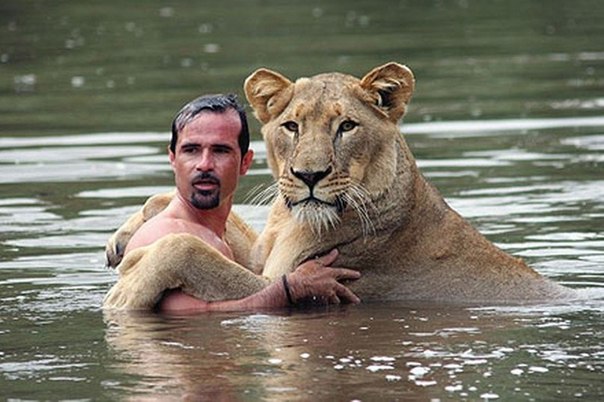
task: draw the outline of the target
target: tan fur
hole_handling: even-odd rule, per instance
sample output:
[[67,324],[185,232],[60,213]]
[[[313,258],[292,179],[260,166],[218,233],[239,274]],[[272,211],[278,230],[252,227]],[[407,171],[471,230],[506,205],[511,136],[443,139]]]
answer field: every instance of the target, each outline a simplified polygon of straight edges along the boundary
[[119,309],[149,309],[154,307],[165,290],[170,289],[181,288],[187,293],[207,301],[224,300],[227,292],[230,299],[239,299],[261,290],[267,285],[268,280],[236,264],[195,236],[184,233],[167,235],[149,246],[132,250],[123,260],[119,267],[120,278],[105,297],[104,307]]
[[165,208],[174,196],[174,192],[151,196],[139,211],[134,214],[111,236],[106,247],[107,266],[117,267],[119,275],[118,280],[105,297],[104,308],[117,309],[139,309],[148,310],[153,308],[165,290],[179,288],[206,301],[238,299],[257,292],[268,284],[266,278],[256,275],[247,269],[250,264],[249,257],[252,246],[257,238],[257,233],[234,212],[229,215],[224,238],[233,252],[235,262],[230,260],[198,238],[188,234],[173,234],[165,237],[146,247],[134,250],[123,259],[123,251],[131,237],[142,224]]
[[[361,270],[363,277],[350,286],[364,300],[437,300],[461,302],[516,302],[542,300],[572,296],[573,292],[542,277],[520,260],[510,256],[498,249],[448,206],[435,188],[428,184],[417,168],[414,157],[400,133],[397,123],[404,114],[414,89],[414,76],[408,68],[396,63],[389,63],[373,70],[360,80],[339,73],[325,74],[290,82],[280,74],[261,69],[246,80],[245,93],[263,126],[262,131],[267,147],[269,164],[279,185],[279,194],[270,211],[267,226],[258,241],[252,256],[254,267],[264,266],[263,275],[273,278],[290,271],[303,261],[337,246],[341,255],[335,264]],[[322,202],[304,202],[311,194],[309,187],[293,172],[309,174],[320,172],[330,172],[313,186],[312,194]],[[338,134],[338,125],[348,120],[358,124],[352,130]],[[343,199],[349,201],[343,211],[338,212],[335,206]],[[287,129],[292,120],[298,127],[297,133]]]
[[[126,246],[133,234],[147,221],[165,209],[175,194],[176,192],[172,191],[167,193],[156,194],[147,199],[142,208],[127,219],[110,238],[107,243],[105,248],[106,262],[107,267],[115,268],[119,265],[123,258]],[[258,236],[254,229],[249,226],[244,220],[232,211],[228,217],[225,234],[225,240],[233,252],[235,261],[244,266],[249,266],[250,251]]]
[[[397,63],[389,63],[372,70],[361,79],[337,73],[323,74],[291,82],[281,74],[265,69],[256,70],[245,82],[245,93],[263,127],[262,131],[267,149],[269,165],[278,184],[278,194],[271,208],[266,227],[255,243],[247,267],[272,280],[292,270],[302,262],[337,247],[341,254],[335,264],[359,270],[364,276],[350,286],[363,300],[420,300],[461,302],[514,303],[572,297],[574,292],[542,277],[523,262],[498,249],[448,206],[438,192],[422,176],[397,124],[404,114],[414,89],[414,78],[410,69]],[[196,281],[211,281],[223,298],[236,297],[232,282],[212,282],[223,278],[196,270],[189,276],[189,262],[215,257],[206,249],[184,256],[158,242],[155,246],[155,257],[147,257],[155,270],[140,269],[147,282],[137,288],[143,293],[148,286],[154,292],[176,283],[170,282],[172,274],[189,287],[194,294],[204,296],[205,288],[196,289]],[[243,287],[250,280],[249,273],[236,264],[221,264],[237,287]],[[133,231],[128,222],[120,230],[126,233]],[[130,292],[132,284],[122,286]],[[152,279],[157,273],[159,285]]]

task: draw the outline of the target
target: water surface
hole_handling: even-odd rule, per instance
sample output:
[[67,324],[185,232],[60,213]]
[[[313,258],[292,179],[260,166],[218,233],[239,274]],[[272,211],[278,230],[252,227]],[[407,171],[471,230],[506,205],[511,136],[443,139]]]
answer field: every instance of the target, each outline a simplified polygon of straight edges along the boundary
[[[566,400],[601,400],[604,396],[604,231],[604,172],[603,31],[601,2],[441,1],[333,1],[323,2],[237,1],[227,4],[188,2],[54,2],[4,1],[0,6],[0,380],[0,396],[14,400],[106,400],[139,399],[178,400],[189,397],[212,400]],[[103,295],[117,277],[104,268],[103,246],[109,234],[150,195],[173,188],[166,152],[170,119],[183,103],[203,92],[240,91],[243,79],[258,66],[270,66],[291,77],[335,70],[359,75],[391,59],[408,64],[417,76],[417,91],[402,129],[423,171],[453,207],[505,251],[522,258],[542,274],[581,291],[581,300],[562,304],[525,307],[474,307],[398,302],[306,310],[216,314],[184,318],[139,314],[107,314],[100,310]],[[238,192],[236,210],[260,230],[268,209],[247,204],[247,193],[270,182],[257,123],[253,123],[256,163]]]

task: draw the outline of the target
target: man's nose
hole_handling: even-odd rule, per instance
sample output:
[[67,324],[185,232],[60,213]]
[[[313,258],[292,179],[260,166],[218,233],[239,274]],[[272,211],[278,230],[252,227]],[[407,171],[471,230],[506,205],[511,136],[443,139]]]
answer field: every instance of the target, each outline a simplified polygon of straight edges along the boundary
[[203,150],[199,155],[199,157],[196,164],[196,170],[201,171],[210,171],[214,170],[214,159],[212,153],[208,150]]

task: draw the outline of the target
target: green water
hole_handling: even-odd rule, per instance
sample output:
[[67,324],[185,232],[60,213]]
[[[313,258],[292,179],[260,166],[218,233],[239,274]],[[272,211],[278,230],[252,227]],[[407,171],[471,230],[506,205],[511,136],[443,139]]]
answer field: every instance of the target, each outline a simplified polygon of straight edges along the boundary
[[197,1],[97,2],[8,0],[0,5],[1,61],[0,104],[2,112],[1,131],[6,134],[33,135],[119,131],[163,130],[178,107],[199,93],[233,91],[241,94],[242,80],[258,66],[268,66],[294,77],[335,70],[359,75],[391,59],[410,65],[417,77],[418,88],[408,120],[521,117],[593,114],[588,103],[601,95],[602,77],[598,70],[602,63],[603,7],[598,1],[303,1],[235,1],[221,2]]
[[[0,398],[8,400],[364,400],[601,400],[604,396],[604,204],[604,2],[594,1],[207,1],[4,1],[0,5]],[[201,93],[233,91],[241,96],[242,81],[257,67],[266,66],[293,78],[333,70],[359,75],[390,60],[407,64],[416,73],[417,89],[402,128],[426,176],[439,188],[449,203],[503,249],[528,261],[541,274],[581,290],[582,300],[566,305],[476,309],[400,302],[306,311],[203,315],[186,319],[146,315],[106,315],[98,307],[116,275],[104,269],[103,246],[108,236],[148,195],[171,188],[172,179],[165,151],[171,118],[181,105]],[[245,205],[249,190],[269,182],[256,121],[252,120],[257,161],[237,196],[237,211],[260,230],[267,208]]]

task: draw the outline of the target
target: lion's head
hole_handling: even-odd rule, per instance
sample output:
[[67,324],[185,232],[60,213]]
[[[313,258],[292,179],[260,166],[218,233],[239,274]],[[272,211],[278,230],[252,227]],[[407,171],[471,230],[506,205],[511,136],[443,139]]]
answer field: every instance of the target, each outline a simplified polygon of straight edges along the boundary
[[414,78],[410,69],[397,63],[389,63],[371,71],[361,79],[338,73],[323,74],[308,78],[301,78],[292,82],[280,74],[266,69],[258,69],[245,82],[245,93],[257,117],[263,124],[262,131],[267,148],[269,165],[278,184],[279,193],[298,222],[308,224],[315,233],[337,225],[342,215],[348,211],[356,213],[362,222],[367,222],[367,207],[389,189],[397,173],[397,141],[401,140],[397,123],[404,114],[414,89]]

